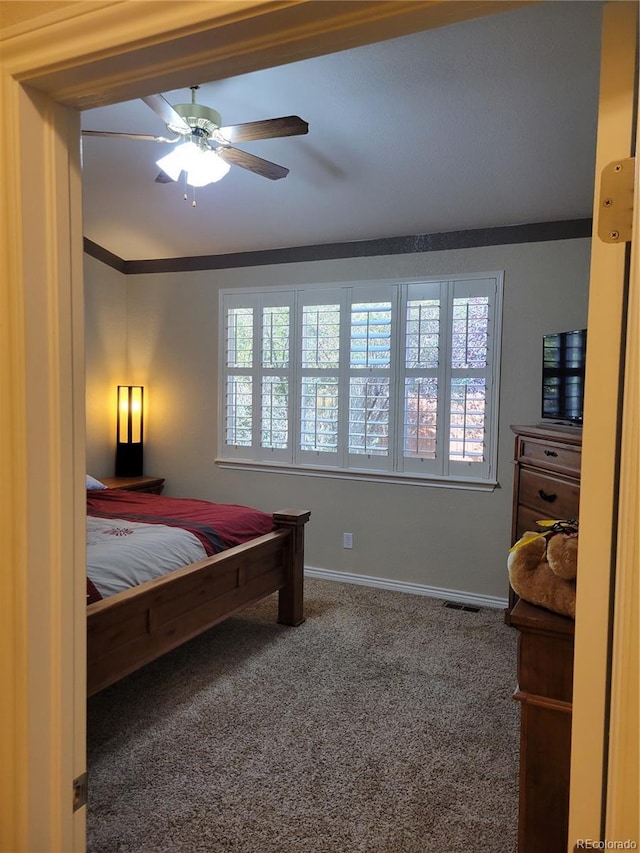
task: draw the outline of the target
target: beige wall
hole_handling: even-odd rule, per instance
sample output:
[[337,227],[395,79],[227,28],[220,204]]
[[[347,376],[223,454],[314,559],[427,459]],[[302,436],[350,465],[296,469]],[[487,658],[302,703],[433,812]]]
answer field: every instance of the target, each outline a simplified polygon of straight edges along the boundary
[[127,353],[126,276],[85,254],[84,259],[85,297],[85,356],[87,383],[86,392],[87,464],[87,472],[95,476],[97,472],[105,476],[113,473],[115,449],[116,386],[128,381],[127,368]]
[[[511,522],[513,436],[510,423],[533,423],[539,420],[540,355],[542,333],[586,325],[590,239],[574,240],[429,253],[267,266],[207,272],[129,276],[127,280],[127,334],[131,380],[146,385],[149,407],[146,425],[145,473],[166,477],[168,494],[196,496],[226,502],[250,503],[266,510],[295,505],[312,510],[305,558],[308,566],[499,598],[507,597],[506,558]],[[505,269],[502,377],[500,416],[498,487],[493,493],[419,486],[405,486],[219,469],[214,462],[217,444],[217,369],[218,289],[262,285],[283,285],[487,271]],[[100,301],[113,318],[114,307],[105,277],[96,261],[87,268],[86,289],[93,311],[87,322],[87,340],[92,339],[94,323],[109,326],[99,307]],[[89,430],[89,458],[108,462],[95,476],[112,474],[112,449],[94,447],[98,430]],[[96,372],[102,385],[115,371],[98,364],[95,349],[87,373],[90,387]],[[354,550],[342,549],[342,532],[353,532]]]

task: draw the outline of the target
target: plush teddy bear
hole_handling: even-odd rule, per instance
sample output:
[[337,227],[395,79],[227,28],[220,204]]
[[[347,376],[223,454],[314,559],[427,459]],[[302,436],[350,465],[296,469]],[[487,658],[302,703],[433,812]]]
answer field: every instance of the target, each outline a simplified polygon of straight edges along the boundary
[[575,619],[575,608],[578,538],[577,527],[570,527],[557,532],[553,528],[545,533],[528,532],[515,544],[509,553],[507,564],[511,586],[520,597],[529,602],[555,612]]

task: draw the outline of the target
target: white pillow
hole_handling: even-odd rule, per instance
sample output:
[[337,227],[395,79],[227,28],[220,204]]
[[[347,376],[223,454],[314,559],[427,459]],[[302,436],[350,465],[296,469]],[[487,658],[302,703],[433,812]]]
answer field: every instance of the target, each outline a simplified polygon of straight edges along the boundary
[[107,489],[108,487],[104,484],[98,480],[91,476],[87,474],[86,477],[86,490],[93,489]]

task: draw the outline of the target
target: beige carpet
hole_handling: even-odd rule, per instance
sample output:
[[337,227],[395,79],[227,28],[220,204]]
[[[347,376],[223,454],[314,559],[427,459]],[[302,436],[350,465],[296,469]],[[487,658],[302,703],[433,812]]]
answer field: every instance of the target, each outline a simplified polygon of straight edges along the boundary
[[89,853],[308,853],[474,853],[511,853],[516,849],[518,709],[511,697],[516,681],[516,632],[504,625],[502,611],[484,609],[477,613],[448,609],[435,599],[310,579],[306,586],[306,622],[296,629],[276,625],[276,597],[270,598],[91,699],[88,710],[89,787],[88,842]]

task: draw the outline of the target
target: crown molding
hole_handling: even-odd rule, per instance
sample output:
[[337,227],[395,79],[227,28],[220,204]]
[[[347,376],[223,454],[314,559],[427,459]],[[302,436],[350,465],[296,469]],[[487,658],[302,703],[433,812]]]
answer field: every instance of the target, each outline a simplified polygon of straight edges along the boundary
[[592,219],[579,219],[437,233],[275,249],[215,255],[135,260],[125,260],[85,237],[83,250],[89,255],[126,275],[229,269],[266,265],[428,252],[592,237]]
[[84,252],[88,255],[123,274],[128,273],[126,268],[128,262],[88,238],[84,237]]

